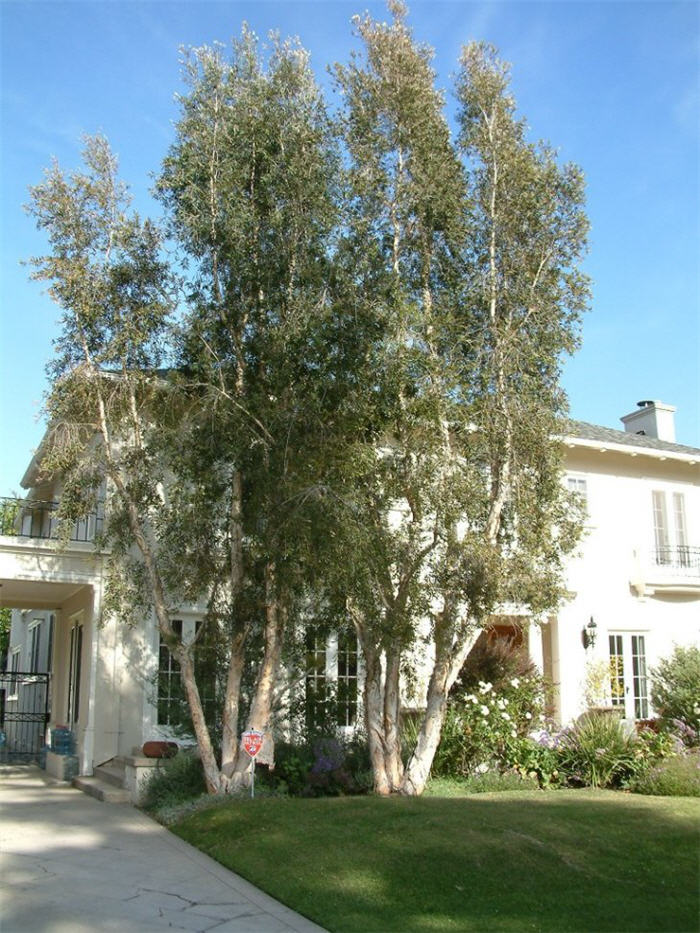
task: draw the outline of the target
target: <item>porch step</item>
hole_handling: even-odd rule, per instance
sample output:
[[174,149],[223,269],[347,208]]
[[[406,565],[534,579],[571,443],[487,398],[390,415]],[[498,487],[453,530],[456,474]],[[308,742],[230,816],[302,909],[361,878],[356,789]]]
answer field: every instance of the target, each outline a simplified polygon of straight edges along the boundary
[[117,788],[124,789],[125,771],[123,762],[119,759],[113,759],[113,760],[95,768],[94,772],[94,776]]
[[120,788],[97,776],[90,777],[77,777],[73,779],[72,783],[74,787],[104,802],[113,803],[130,803],[130,798],[129,793],[124,788]]

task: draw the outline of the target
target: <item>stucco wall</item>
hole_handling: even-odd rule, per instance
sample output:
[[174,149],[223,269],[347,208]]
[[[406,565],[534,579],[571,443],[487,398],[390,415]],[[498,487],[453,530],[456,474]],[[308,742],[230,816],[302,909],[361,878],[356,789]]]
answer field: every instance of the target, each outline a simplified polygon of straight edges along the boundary
[[[697,465],[605,452],[575,449],[568,452],[567,472],[586,479],[589,519],[579,555],[570,560],[566,584],[575,596],[559,613],[557,623],[559,648],[560,712],[565,723],[584,711],[584,687],[587,660],[607,661],[609,633],[644,634],[648,668],[671,653],[674,644],[698,644],[700,628],[700,575],[674,575],[671,571],[650,569],[654,552],[653,490],[683,493],[689,545],[700,545],[700,478]],[[596,645],[585,651],[580,634],[592,616],[596,624]],[[648,585],[640,588],[640,574]]]

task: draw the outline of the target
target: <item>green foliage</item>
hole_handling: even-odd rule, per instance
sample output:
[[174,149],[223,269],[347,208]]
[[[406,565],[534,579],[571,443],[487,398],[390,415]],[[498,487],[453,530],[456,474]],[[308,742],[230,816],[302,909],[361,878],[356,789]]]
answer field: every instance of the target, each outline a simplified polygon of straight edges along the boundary
[[510,742],[507,751],[507,764],[524,779],[528,778],[536,781],[539,787],[546,788],[557,785],[564,779],[560,757],[555,748],[529,737],[521,737]]
[[20,511],[20,499],[2,499],[0,502],[0,534],[5,535],[15,535],[17,532],[17,526],[16,522]]
[[[458,692],[453,693],[447,710],[440,743],[433,762],[432,775],[462,776],[493,767],[503,770],[513,767],[525,774],[540,770],[533,765],[527,769],[523,756],[527,734],[542,723],[545,683],[523,651],[514,651],[510,645],[497,640],[491,644],[485,637],[475,649],[476,654],[463,673]],[[495,681],[480,679],[481,673],[493,675]]]
[[206,792],[202,763],[197,756],[191,753],[180,752],[171,759],[160,761],[148,779],[144,790],[143,807],[148,810],[157,810],[176,805],[195,798]]
[[507,689],[512,679],[516,678],[522,681],[536,679],[537,670],[524,647],[516,647],[515,637],[491,637],[487,631],[482,633],[469,654],[449,695],[457,699],[462,695],[475,691],[481,681],[491,683],[494,692],[498,693],[503,689]]
[[368,792],[371,787],[371,772],[366,742],[359,736],[346,741],[331,734],[325,737],[316,733],[314,737],[299,743],[277,743],[275,751],[276,760],[274,772],[261,772],[261,779],[273,792],[293,796],[341,796]]
[[646,767],[646,748],[634,732],[627,732],[617,716],[604,713],[591,712],[583,715],[574,726],[562,733],[558,751],[561,771],[565,774],[568,782],[579,786],[606,787],[620,787]]
[[654,765],[630,782],[629,789],[634,793],[657,796],[700,797],[700,755],[697,751],[666,758]]
[[675,646],[673,654],[668,658],[662,660],[651,672],[651,700],[661,719],[665,728],[680,735],[686,745],[691,746],[700,745],[700,648],[692,646]]
[[427,785],[424,797],[460,797],[473,794],[536,790],[539,786],[537,780],[529,775],[522,775],[512,772],[489,771],[479,774],[475,774],[465,778],[432,778]]
[[11,609],[4,607],[0,609],[0,669],[4,669],[4,665],[7,655],[9,647],[11,631]]
[[[221,738],[229,747],[245,706],[270,712],[273,676],[286,630],[306,625],[309,598],[318,598],[351,617],[361,636],[369,679],[388,669],[387,690],[398,686],[399,671],[418,644],[420,621],[429,619],[439,677],[432,681],[439,709],[475,630],[499,602],[516,601],[538,616],[562,599],[562,558],[575,544],[580,518],[559,483],[562,452],[556,441],[567,406],[558,382],[563,356],[573,351],[589,293],[579,265],[587,244],[582,175],[575,166],[560,166],[551,147],[529,142],[508,88],[508,69],[486,44],[464,48],[457,83],[459,137],[453,138],[427,47],[413,40],[404,5],[392,1],[390,24],[360,16],[353,22],[364,49],[334,71],[343,102],[334,125],[300,44],[275,38],[265,47],[246,26],[228,54],[222,46],[188,51],[176,135],[156,183],[168,233],[177,247],[167,262],[162,252],[163,230],[134,214],[107,142],[99,136],[86,141],[83,170],[66,175],[55,164],[32,193],[30,211],[49,238],[50,252],[30,261],[63,312],[48,408],[52,421],[45,466],[64,477],[63,527],[91,506],[106,475],[111,485],[106,540],[114,556],[105,606],[127,618],[131,609],[154,607],[161,632],[180,659],[191,705],[197,706],[186,650],[173,636],[168,607],[205,602],[218,657],[224,661],[218,682],[244,685],[221,706],[236,722],[222,722]],[[526,724],[494,705],[488,730],[464,704],[458,733],[471,735],[473,750],[460,752],[460,767],[471,767],[485,741],[498,759]],[[209,786],[218,785],[211,743],[199,709],[191,709]],[[381,740],[396,762],[397,690],[374,718],[390,725]]]
[[283,742],[277,742],[275,748],[275,769],[262,777],[264,782],[282,794],[287,793],[291,796],[302,796],[307,784],[307,779],[314,761],[313,751],[310,746]]

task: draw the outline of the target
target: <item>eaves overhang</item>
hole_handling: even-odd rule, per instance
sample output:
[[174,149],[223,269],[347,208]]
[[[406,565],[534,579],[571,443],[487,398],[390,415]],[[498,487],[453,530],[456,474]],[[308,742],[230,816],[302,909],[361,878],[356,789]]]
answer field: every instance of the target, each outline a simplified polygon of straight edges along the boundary
[[631,457],[645,457],[660,461],[672,460],[676,462],[682,462],[692,466],[700,463],[700,450],[695,453],[659,448],[659,449],[616,443],[612,441],[603,441],[564,435],[561,439],[564,445],[569,448],[576,448],[587,449],[601,453],[612,452]]

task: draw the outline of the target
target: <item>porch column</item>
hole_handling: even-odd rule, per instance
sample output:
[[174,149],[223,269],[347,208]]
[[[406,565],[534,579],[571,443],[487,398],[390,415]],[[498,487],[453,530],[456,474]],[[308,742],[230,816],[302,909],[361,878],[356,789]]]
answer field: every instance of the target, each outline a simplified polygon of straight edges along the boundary
[[87,710],[87,720],[83,736],[82,748],[79,765],[79,773],[84,776],[93,774],[95,738],[97,679],[100,633],[99,621],[101,608],[101,580],[99,585],[92,585],[92,607],[89,630],[90,634]]

